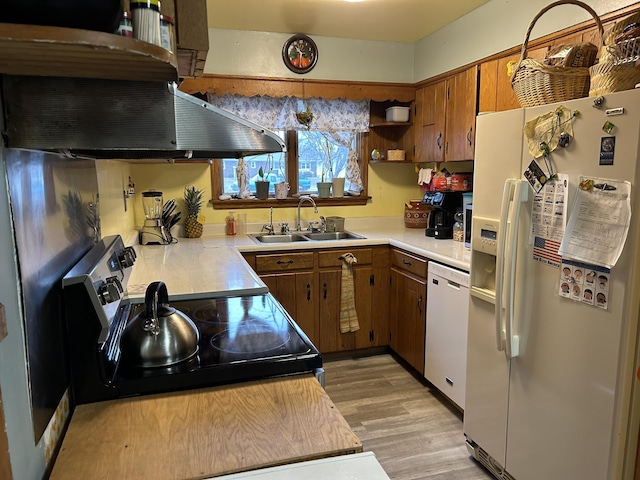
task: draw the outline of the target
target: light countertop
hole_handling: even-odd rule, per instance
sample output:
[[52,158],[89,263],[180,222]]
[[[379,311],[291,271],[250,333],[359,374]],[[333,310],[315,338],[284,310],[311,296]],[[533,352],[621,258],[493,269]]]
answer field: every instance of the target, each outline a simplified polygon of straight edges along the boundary
[[[425,236],[425,229],[405,228],[403,217],[375,217],[371,218],[348,218],[345,222],[345,229],[366,237],[361,239],[263,244],[258,244],[245,234],[230,236],[223,235],[219,228],[205,226],[205,234],[199,239],[178,238],[178,243],[170,245],[139,245],[132,240],[138,256],[129,281],[128,294],[132,301],[143,301],[147,284],[161,279],[166,284],[170,298],[176,300],[266,293],[268,288],[242,258],[241,252],[299,250],[370,245],[390,245],[461,270],[469,271],[470,250],[464,247],[464,243],[451,240],[438,240]],[[259,232],[260,226],[251,224],[246,229],[251,233]]]

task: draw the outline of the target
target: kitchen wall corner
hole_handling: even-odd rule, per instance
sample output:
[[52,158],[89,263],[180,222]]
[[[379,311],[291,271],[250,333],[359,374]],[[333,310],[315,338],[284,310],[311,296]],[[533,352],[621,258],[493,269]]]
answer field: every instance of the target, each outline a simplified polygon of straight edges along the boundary
[[[124,193],[128,187],[129,177],[136,183],[136,178],[131,172],[131,164],[123,161],[100,160],[96,162],[96,169],[100,199],[100,214],[102,237],[121,233],[127,239],[127,233],[133,231],[136,227],[136,206],[141,208],[139,196],[140,188],[136,185],[136,193],[125,198]],[[142,217],[138,220],[142,223]]]

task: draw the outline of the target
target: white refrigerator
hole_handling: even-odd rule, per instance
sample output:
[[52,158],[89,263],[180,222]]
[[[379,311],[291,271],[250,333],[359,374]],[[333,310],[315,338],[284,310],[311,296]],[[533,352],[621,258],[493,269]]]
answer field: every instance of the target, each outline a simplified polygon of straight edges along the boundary
[[[468,339],[464,431],[469,452],[498,478],[521,480],[609,480],[632,479],[638,437],[639,381],[636,377],[640,294],[639,182],[640,178],[640,89],[607,95],[598,107],[592,98],[477,116]],[[569,145],[550,153],[551,165],[539,160],[544,173],[568,174],[566,221],[576,210],[576,194],[581,177],[630,181],[632,220],[621,256],[610,270],[607,309],[561,296],[561,267],[535,258],[531,224],[540,221],[533,209],[534,191],[523,174],[533,158],[522,127],[528,122],[556,109],[560,104],[580,114],[552,129],[555,134],[571,126],[573,131]],[[604,148],[604,137],[615,137],[615,151]]]

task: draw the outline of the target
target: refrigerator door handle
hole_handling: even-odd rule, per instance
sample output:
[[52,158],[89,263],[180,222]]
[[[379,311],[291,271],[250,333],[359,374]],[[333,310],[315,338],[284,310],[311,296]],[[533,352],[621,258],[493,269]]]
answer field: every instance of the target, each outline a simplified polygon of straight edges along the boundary
[[497,242],[496,268],[495,275],[495,317],[496,339],[496,347],[498,351],[504,351],[505,337],[502,325],[502,310],[504,305],[503,292],[504,260],[504,252],[507,233],[507,221],[509,216],[510,204],[516,179],[511,178],[507,178],[504,183],[500,214],[498,235]]
[[528,182],[521,180],[515,182],[513,198],[509,214],[509,222],[508,234],[505,257],[507,264],[505,268],[506,278],[505,306],[506,350],[506,354],[508,358],[516,358],[519,354],[519,336],[514,333],[514,320],[515,284],[518,234],[520,217],[522,206],[528,199],[529,187]]

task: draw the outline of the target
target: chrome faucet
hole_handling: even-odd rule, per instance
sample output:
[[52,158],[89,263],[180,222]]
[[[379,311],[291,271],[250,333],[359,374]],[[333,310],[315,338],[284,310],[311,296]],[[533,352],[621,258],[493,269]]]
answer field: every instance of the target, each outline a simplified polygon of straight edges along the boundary
[[300,210],[301,206],[304,201],[308,201],[313,205],[314,209],[314,213],[318,213],[318,210],[315,202],[312,197],[308,196],[301,196],[298,204],[297,211],[297,219],[296,228],[297,232],[302,230],[301,225],[301,214]]
[[268,224],[263,225],[262,230],[263,231],[267,231],[269,235],[271,235],[275,234],[273,222],[273,207],[270,207],[270,223]]

